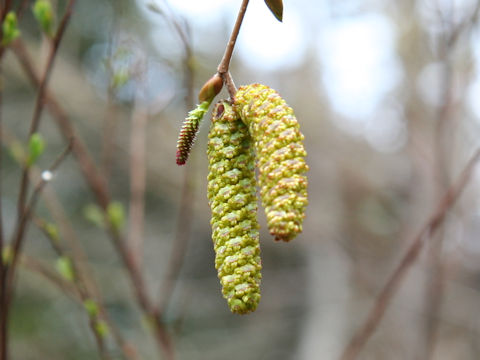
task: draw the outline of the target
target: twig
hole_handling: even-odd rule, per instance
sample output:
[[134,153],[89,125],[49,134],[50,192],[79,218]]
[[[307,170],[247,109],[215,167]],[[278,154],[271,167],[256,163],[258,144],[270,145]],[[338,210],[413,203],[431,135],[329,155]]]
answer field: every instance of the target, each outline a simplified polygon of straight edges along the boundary
[[249,0],[243,0],[233,29],[229,40],[226,47],[225,52],[221,61],[217,68],[218,74],[223,78],[227,85],[227,88],[231,99],[233,102],[236,91],[233,81],[229,73],[229,69],[232,56],[233,52],[240,29],[248,6]]
[[141,267],[143,254],[144,221],[144,217],[146,177],[146,150],[145,146],[146,140],[146,127],[148,119],[148,114],[142,103],[141,105],[142,100],[137,95],[133,111],[131,123],[130,150],[130,191],[129,222],[129,230],[127,243],[132,252],[138,267]]
[[[38,130],[41,116],[44,106],[48,83],[51,76],[52,70],[59,46],[64,34],[72,13],[75,0],[70,0],[54,37],[51,43],[51,48],[47,60],[43,75],[39,83],[33,116],[30,124],[29,137]],[[28,166],[25,166],[22,175],[17,207],[19,220],[21,218],[23,213],[28,189]]]
[[359,329],[345,348],[341,357],[342,360],[352,360],[356,358],[376,329],[393,297],[398,290],[405,276],[416,260],[427,240],[431,238],[442,223],[448,211],[454,204],[466,186],[470,179],[474,168],[480,157],[480,149],[478,149],[465,167],[455,184],[450,187],[429,219],[416,236],[400,263],[389,279],[376,299],[374,305],[362,327]]
[[[130,278],[136,300],[140,307],[147,317],[152,319],[155,325],[153,329],[155,337],[161,349],[166,355],[168,359],[173,359],[173,347],[164,327],[161,321],[161,314],[153,305],[148,298],[142,275],[137,267],[135,262],[131,259],[124,241],[121,236],[110,229],[110,236]],[[98,204],[105,210],[106,210],[110,202],[110,197],[107,184],[95,165],[85,145],[77,137],[73,145],[72,151],[79,163],[82,173],[96,198]],[[45,100],[48,108],[55,119],[64,137],[67,138],[74,135],[75,131],[66,113],[51,93],[47,93]],[[23,68],[29,77],[34,86],[38,86],[39,79],[33,67],[32,62],[21,41],[17,41],[13,49]]]
[[[70,257],[59,241],[55,238],[52,237],[52,233],[48,231],[46,222],[39,218],[35,217],[34,220],[35,225],[42,231],[52,247],[59,257],[66,257],[71,258],[73,274],[74,272],[73,284],[76,290],[77,300],[83,305],[88,300],[93,299],[98,306],[101,314],[106,323],[107,323],[113,337],[118,346],[122,351],[126,359],[137,360],[137,351],[130,343],[126,342],[118,329],[109,317],[104,305],[100,298],[91,292],[85,281],[85,274],[84,274],[75,257]],[[104,356],[104,342],[102,337],[98,334],[97,327],[98,319],[90,314],[88,314],[91,331],[95,336],[100,355]]]
[[[42,275],[60,289],[64,293],[65,293],[82,306],[86,300],[85,293],[80,289],[68,281],[65,280],[55,272],[35,259],[22,254],[20,262],[34,273]],[[101,334],[98,333],[97,328],[97,321],[89,314],[89,326],[94,336],[96,342],[100,357],[105,360],[112,360],[108,353],[105,346],[105,342]]]
[[[35,187],[30,199],[15,230],[12,244],[12,257],[5,267],[5,274],[7,281],[6,290],[7,304],[12,296],[13,281],[17,262],[23,243],[24,236],[28,227],[28,222],[30,219],[37,202],[40,194],[49,180],[46,176],[42,178]],[[72,148],[72,141],[67,146],[54,162],[48,169],[48,171],[53,174],[70,152]]]
[[[73,145],[72,152],[79,164],[83,175],[87,183],[91,189],[97,201],[101,207],[105,209],[110,202],[110,197],[105,179],[98,170],[86,146],[79,138],[75,138],[75,141]],[[66,112],[51,93],[47,90],[45,97],[46,106],[54,118],[64,138],[68,139],[73,138],[76,132]],[[32,84],[37,88],[40,84],[40,78],[33,66],[33,61],[26,48],[21,40],[17,40],[12,48],[13,51]]]
[[223,77],[229,70],[230,63],[233,52],[239,32],[248,6],[249,0],[243,0],[239,11],[237,17],[236,21],[229,40],[227,44],[225,52],[221,61],[217,69],[218,73]]

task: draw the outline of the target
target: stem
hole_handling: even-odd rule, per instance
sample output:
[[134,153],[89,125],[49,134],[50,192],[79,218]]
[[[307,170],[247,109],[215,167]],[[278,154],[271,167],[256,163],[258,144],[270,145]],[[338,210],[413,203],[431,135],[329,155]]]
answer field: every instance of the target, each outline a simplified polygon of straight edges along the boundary
[[[29,137],[38,130],[41,116],[45,102],[45,98],[47,91],[47,87],[52,71],[55,59],[59,46],[64,34],[72,13],[75,0],[70,0],[67,7],[58,29],[51,43],[51,48],[47,60],[45,69],[39,84],[35,105],[34,111],[30,126]],[[18,211],[18,220],[21,217],[24,210],[25,202],[28,190],[28,166],[25,166],[22,175],[17,209]]]
[[455,184],[449,188],[440,202],[436,209],[414,239],[412,243],[396,269],[389,279],[376,299],[374,305],[362,327],[356,333],[344,350],[340,360],[352,360],[356,359],[358,355],[374,332],[382,319],[389,304],[399,288],[408,271],[416,261],[423,247],[427,241],[432,238],[438,228],[442,225],[446,215],[449,210],[454,204],[466,186],[470,179],[476,164],[480,159],[480,149],[478,149],[465,167]]
[[[143,279],[133,260],[131,260],[123,241],[119,235],[110,231],[110,236],[124,264],[131,281],[137,303],[148,318],[153,318],[156,325],[153,330],[159,348],[165,352],[168,359],[173,359],[173,347],[169,338],[160,319],[160,315],[153,305],[149,302],[143,282]],[[106,183],[96,166],[85,145],[80,139],[76,138],[73,144],[72,152],[79,164],[83,175],[95,196],[97,202],[102,209],[106,209],[110,201],[109,191]],[[65,111],[52,94],[47,91],[45,98],[46,105],[56,121],[64,138],[68,138],[74,135],[75,131]],[[28,54],[20,39],[13,49],[23,69],[34,86],[39,86],[39,78],[34,69],[32,60]]]
[[243,0],[233,29],[224,54],[222,59],[217,69],[218,73],[222,76],[228,72],[232,55],[241,26],[248,6],[249,0]]

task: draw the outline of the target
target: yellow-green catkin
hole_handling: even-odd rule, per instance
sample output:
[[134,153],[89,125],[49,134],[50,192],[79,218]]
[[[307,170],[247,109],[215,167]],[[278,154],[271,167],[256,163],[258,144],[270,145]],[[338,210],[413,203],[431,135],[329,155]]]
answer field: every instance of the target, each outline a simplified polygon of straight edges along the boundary
[[212,238],[216,255],[215,264],[222,287],[223,296],[227,299],[231,311],[235,313],[244,314],[255,310],[260,300],[261,265],[257,213],[256,187],[254,169],[254,155],[252,143],[247,127],[237,116],[228,102],[220,101],[213,110],[207,152],[209,161],[208,192],[209,203],[212,213]]
[[259,177],[260,192],[267,219],[269,230],[276,240],[289,241],[302,231],[302,225],[307,204],[307,180],[305,173],[309,170],[305,160],[306,152],[303,145],[304,136],[300,133],[299,124],[292,110],[275,90],[260,84],[254,84],[240,87],[235,96],[235,110],[247,126],[254,141]]

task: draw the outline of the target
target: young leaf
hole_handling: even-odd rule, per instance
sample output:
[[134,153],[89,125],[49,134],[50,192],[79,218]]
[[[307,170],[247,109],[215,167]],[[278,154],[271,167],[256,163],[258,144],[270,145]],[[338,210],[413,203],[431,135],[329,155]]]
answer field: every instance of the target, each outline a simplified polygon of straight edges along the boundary
[[281,22],[282,22],[283,18],[283,1],[281,0],[265,0],[265,2],[268,7],[275,17],[275,18]]
[[103,212],[97,205],[93,204],[90,204],[85,207],[83,212],[86,219],[95,225],[100,228],[104,228],[105,226],[104,216]]
[[119,202],[113,202],[109,204],[107,208],[107,212],[108,218],[112,226],[115,231],[119,231],[124,227],[125,223],[125,211],[123,205]]
[[75,275],[72,263],[69,257],[61,257],[57,259],[56,266],[57,271],[62,275],[62,277],[69,281],[73,281],[75,277]]
[[36,19],[40,25],[43,31],[49,36],[53,36],[54,15],[52,7],[50,1],[46,0],[37,0],[33,6],[33,13]]
[[17,19],[15,12],[11,11],[6,15],[6,16],[2,25],[3,37],[2,43],[4,46],[8,45],[19,36],[20,36],[20,32],[18,28]]
[[97,303],[92,299],[86,299],[83,304],[89,316],[93,317],[97,317],[99,312],[99,309]]
[[44,226],[44,228],[46,232],[51,239],[52,240],[57,243],[59,242],[60,238],[58,227],[55,224],[51,223],[46,223]]
[[33,165],[36,161],[42,154],[44,151],[45,147],[45,143],[42,136],[38,133],[34,133],[30,138],[29,143],[29,152],[27,161],[27,165],[29,166]]
[[105,338],[109,333],[109,329],[108,326],[105,321],[101,320],[100,320],[96,322],[95,328],[97,333],[101,338]]

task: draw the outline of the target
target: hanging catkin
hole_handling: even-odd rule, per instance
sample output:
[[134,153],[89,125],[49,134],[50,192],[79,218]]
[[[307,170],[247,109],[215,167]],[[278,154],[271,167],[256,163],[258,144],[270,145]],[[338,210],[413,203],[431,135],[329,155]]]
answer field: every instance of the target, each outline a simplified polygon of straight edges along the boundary
[[261,264],[257,215],[256,188],[254,170],[254,154],[250,136],[247,127],[237,116],[228,102],[222,101],[214,106],[207,151],[209,163],[208,188],[209,203],[212,213],[212,238],[216,255],[215,264],[222,287],[222,292],[232,312],[242,314],[255,310],[260,299]]
[[306,152],[303,145],[304,138],[299,129],[299,124],[292,110],[275,90],[260,84],[253,84],[239,88],[235,96],[235,110],[248,127],[254,142],[257,164],[259,171],[259,183],[262,202],[265,209],[269,230],[276,240],[290,241],[301,231],[307,203],[307,179],[305,174],[308,170],[305,160]]

